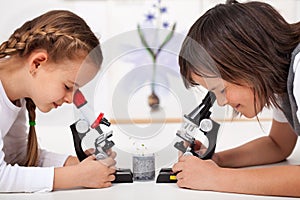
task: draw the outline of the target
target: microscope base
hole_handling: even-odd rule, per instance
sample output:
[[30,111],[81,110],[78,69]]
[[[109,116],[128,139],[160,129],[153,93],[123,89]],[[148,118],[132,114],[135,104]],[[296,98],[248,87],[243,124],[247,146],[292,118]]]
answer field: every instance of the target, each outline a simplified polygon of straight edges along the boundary
[[176,175],[177,174],[173,173],[171,168],[162,168],[160,171],[156,181],[156,183],[175,183],[177,182]]
[[113,183],[133,183],[133,175],[130,169],[117,169],[115,175],[115,180],[111,182]]

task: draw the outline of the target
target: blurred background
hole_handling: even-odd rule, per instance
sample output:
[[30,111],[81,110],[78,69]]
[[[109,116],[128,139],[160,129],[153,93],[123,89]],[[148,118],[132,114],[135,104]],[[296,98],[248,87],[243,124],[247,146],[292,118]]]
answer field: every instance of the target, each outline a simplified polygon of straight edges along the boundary
[[[137,23],[142,24],[147,19],[147,15],[152,12],[151,7],[159,1],[157,0],[50,0],[46,1],[34,0],[26,0],[26,2],[19,0],[12,0],[8,1],[3,1],[0,8],[1,14],[0,25],[1,29],[0,34],[0,39],[1,43],[8,39],[15,29],[20,26],[26,21],[35,17],[47,11],[55,9],[62,9],[71,10],[85,19],[92,29],[100,39],[101,43],[103,44],[125,33],[132,32],[137,32]],[[169,24],[176,22],[176,33],[184,35],[197,18],[206,11],[219,3],[224,3],[226,0],[162,0],[161,5],[167,9],[165,14]],[[114,118],[111,109],[105,109],[110,107],[109,103],[116,85],[127,71],[120,75],[120,72],[125,69],[128,63],[116,63],[120,66],[115,68],[103,81],[108,85],[103,86],[100,92],[102,97],[100,107],[110,118]],[[288,22],[292,22],[299,21],[300,17],[300,0],[265,0],[264,2],[271,4],[283,15]],[[46,125],[53,124],[67,125],[73,120],[73,109],[72,105],[65,105],[61,109],[52,111],[46,117],[40,112],[39,122]],[[132,113],[137,113],[142,109],[136,104],[132,108],[130,107]],[[271,113],[267,111],[262,114],[262,118],[270,118]],[[176,118],[182,114],[174,113],[170,110],[170,115]],[[178,73],[178,65],[172,68]],[[138,119],[143,113],[137,115]],[[145,53],[145,58],[150,58]],[[175,65],[177,61],[174,60]]]
[[[204,12],[220,3],[225,3],[225,0],[112,0],[25,0],[10,0],[1,2],[0,12],[2,17],[0,19],[0,43],[6,41],[16,28],[20,27],[24,22],[33,18],[47,11],[57,9],[71,10],[83,18],[99,38],[105,49],[109,47],[116,49],[129,48],[128,45],[136,43],[138,41],[125,41],[127,44],[121,44],[126,38],[122,40],[122,36],[129,34],[138,37],[137,32],[137,24],[145,24],[154,5],[159,1],[166,10],[165,14],[167,21],[170,25],[176,22],[176,28],[175,33],[179,36],[177,42],[179,43],[191,26]],[[162,96],[161,99],[164,110],[163,115],[151,112],[147,106],[145,93],[143,88],[133,88],[134,94],[130,96],[122,96],[122,92],[126,91],[123,87],[129,83],[125,79],[134,80],[139,76],[138,71],[130,77],[128,75],[134,68],[134,64],[144,58],[149,60],[149,56],[146,52],[143,56],[132,59],[109,58],[114,63],[109,65],[104,76],[96,84],[96,94],[87,94],[88,98],[94,98],[99,96],[100,100],[93,106],[103,112],[108,119],[115,121],[118,116],[122,116],[121,120],[125,123],[131,123],[130,119],[141,120],[153,119],[153,117],[168,119],[172,122],[180,122],[182,116],[198,104],[203,94],[197,94],[197,90],[190,93],[185,93],[179,74],[179,68],[177,64],[176,56],[170,63],[171,67],[170,74],[176,74],[168,79],[168,84],[166,88],[171,91],[180,88],[182,96],[194,95],[193,97],[195,101],[186,103],[179,99],[176,92],[170,96]],[[58,109],[46,114],[38,112],[37,121],[38,134],[42,145],[49,149],[64,153],[70,153],[74,154],[69,126],[76,118],[74,115],[74,109],[72,105],[66,105]],[[267,0],[263,1],[274,6],[284,17],[289,23],[299,21],[300,17],[300,0]],[[215,108],[214,117],[230,120],[230,108]],[[271,111],[265,110],[260,116],[261,121],[265,121],[267,129],[272,115]],[[114,102],[116,106],[124,102],[125,110],[128,114],[123,116],[122,112],[115,112],[113,108]],[[104,60],[112,55],[104,51]],[[113,46],[114,42],[122,41],[117,46]],[[169,130],[177,130],[178,125]],[[145,100],[137,98],[136,96],[142,96]],[[66,145],[58,148],[60,143]],[[45,136],[51,132],[52,136]],[[256,128],[262,128],[256,124]],[[163,95],[165,91],[160,91]]]

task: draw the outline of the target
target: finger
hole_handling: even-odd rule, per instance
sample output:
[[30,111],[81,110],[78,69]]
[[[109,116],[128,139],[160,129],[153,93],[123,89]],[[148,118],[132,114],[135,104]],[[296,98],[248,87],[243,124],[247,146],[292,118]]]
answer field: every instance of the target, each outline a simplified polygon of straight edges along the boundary
[[115,180],[115,175],[111,174],[110,176],[109,174],[108,180],[111,182]]
[[116,161],[110,157],[106,158],[102,160],[99,160],[100,162],[109,167],[114,166],[116,165]]
[[207,149],[206,148],[204,149],[200,149],[198,152],[199,155],[204,155],[206,153]]
[[111,185],[113,184],[109,181],[104,183],[102,183],[104,184],[99,187],[104,188],[105,188],[113,186]]
[[178,152],[178,158],[180,158],[183,154],[183,152],[179,151]]
[[185,147],[186,147],[190,146],[191,143],[186,141],[183,142],[185,143],[183,143]]
[[109,167],[108,172],[109,170],[109,174],[114,174],[116,172],[116,168],[114,167]]
[[181,188],[188,188],[186,183],[185,179],[181,178],[183,179],[177,179],[177,186]]
[[110,156],[112,152],[113,152],[111,148],[107,150],[106,149],[106,153],[109,157]]
[[114,151],[110,151],[112,152],[109,154],[109,158],[110,157],[113,159],[115,159],[117,155],[118,154]]
[[181,163],[177,163],[173,165],[172,170],[174,173],[178,172],[182,170],[182,165],[181,167],[182,164]]
[[94,156],[93,154],[84,159],[85,160],[96,160],[95,154]]
[[184,177],[182,172],[178,172],[180,173],[177,173],[176,178],[178,180],[184,179],[182,178]]
[[181,156],[178,161],[179,162],[183,162],[190,157],[192,156]]
[[95,153],[95,149],[94,148],[90,148],[86,150],[83,152],[87,155],[91,155]]

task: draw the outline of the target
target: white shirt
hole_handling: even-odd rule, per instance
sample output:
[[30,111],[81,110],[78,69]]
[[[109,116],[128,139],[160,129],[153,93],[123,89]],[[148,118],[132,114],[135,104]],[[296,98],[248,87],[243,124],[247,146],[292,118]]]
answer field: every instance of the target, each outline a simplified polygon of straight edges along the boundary
[[[295,98],[296,104],[298,105],[298,109],[296,112],[296,114],[299,121],[300,119],[300,109],[299,111],[300,103],[300,53],[298,53],[295,57],[293,65],[294,77],[293,89],[293,93]],[[288,122],[285,116],[281,110],[279,109],[274,109],[273,112],[273,117],[276,121],[283,122]]]
[[23,98],[21,101],[22,106],[20,107],[15,106],[8,98],[0,80],[0,192],[44,192],[53,190],[54,171],[54,167],[64,166],[63,165],[68,155],[61,155],[43,150],[39,150],[40,158],[39,156],[38,167],[30,167],[18,166],[24,163],[26,155],[27,143],[28,122],[26,117],[27,113],[25,105],[25,101]]

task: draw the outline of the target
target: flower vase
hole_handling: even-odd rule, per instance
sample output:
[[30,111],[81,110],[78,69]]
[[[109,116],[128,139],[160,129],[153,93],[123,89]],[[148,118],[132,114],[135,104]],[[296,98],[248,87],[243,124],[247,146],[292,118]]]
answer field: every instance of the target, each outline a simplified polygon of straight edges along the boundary
[[151,93],[148,97],[148,104],[150,107],[152,111],[154,111],[158,109],[159,108],[159,104],[160,102],[159,98],[155,92],[155,83],[156,79],[155,81],[156,75],[156,59],[154,59],[153,64],[152,76],[151,89]]
[[[157,63],[156,63],[158,55],[161,53],[165,46],[171,39],[173,37],[176,26],[176,23],[173,24],[168,32],[164,32],[162,35],[161,28],[168,28],[170,24],[166,21],[162,21],[162,15],[166,13],[167,12],[167,8],[166,7],[161,5],[161,0],[159,0],[152,6],[155,10],[154,12],[150,12],[146,15],[147,19],[147,21],[152,22],[156,19],[156,25],[154,31],[156,32],[150,34],[154,37],[154,44],[155,44],[153,48],[153,40],[152,43],[148,43],[147,39],[145,36],[144,32],[141,28],[140,24],[137,25],[137,30],[142,44],[151,57],[153,62],[153,67],[152,65],[153,70],[151,86],[151,93],[148,97],[148,105],[150,106],[151,110],[151,111],[155,111],[159,110],[160,106],[160,102],[159,98],[155,92],[155,83],[156,71]],[[149,29],[144,29],[147,30]],[[149,35],[150,31],[148,34]]]

